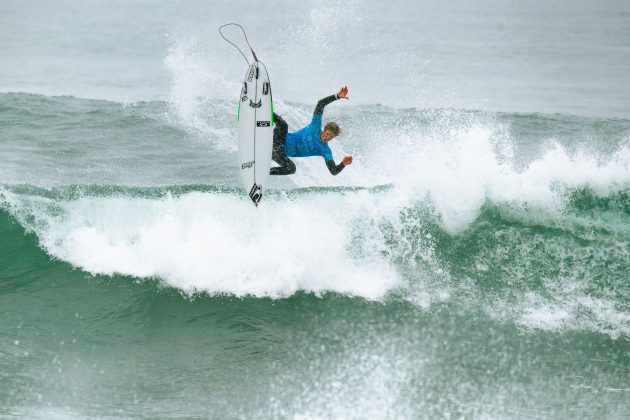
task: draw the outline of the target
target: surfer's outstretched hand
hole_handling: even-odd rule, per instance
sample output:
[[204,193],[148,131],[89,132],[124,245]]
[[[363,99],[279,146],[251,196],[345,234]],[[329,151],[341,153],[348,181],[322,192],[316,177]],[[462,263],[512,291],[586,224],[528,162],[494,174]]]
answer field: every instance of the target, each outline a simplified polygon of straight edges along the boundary
[[347,95],[348,91],[348,90],[347,86],[345,86],[341,88],[337,95],[337,96],[340,100],[341,98],[345,99],[349,99]]
[[352,156],[347,156],[343,158],[342,163],[346,166],[351,164],[353,159]]

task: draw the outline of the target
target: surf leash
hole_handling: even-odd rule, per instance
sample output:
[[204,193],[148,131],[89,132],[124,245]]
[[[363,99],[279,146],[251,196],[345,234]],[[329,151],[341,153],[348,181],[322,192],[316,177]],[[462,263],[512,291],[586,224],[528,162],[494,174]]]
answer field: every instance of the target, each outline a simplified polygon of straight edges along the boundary
[[242,50],[234,43],[227,39],[222,32],[222,28],[226,27],[227,26],[236,26],[240,28],[243,33],[246,42],[252,54],[255,61],[258,62],[258,60],[255,53],[252,48],[247,38],[247,37],[246,33],[244,29],[240,24],[236,23],[228,23],[219,27],[219,32],[223,39],[227,42],[231,44],[239,51],[246,61],[249,66],[249,62],[246,57]]

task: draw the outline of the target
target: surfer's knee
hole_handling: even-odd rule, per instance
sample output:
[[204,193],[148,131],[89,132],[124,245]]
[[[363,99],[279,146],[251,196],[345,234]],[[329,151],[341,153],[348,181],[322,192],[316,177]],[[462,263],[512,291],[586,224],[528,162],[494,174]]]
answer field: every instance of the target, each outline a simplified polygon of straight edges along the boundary
[[274,120],[277,126],[282,129],[288,126],[286,122],[282,117],[275,113],[272,115],[274,116]]

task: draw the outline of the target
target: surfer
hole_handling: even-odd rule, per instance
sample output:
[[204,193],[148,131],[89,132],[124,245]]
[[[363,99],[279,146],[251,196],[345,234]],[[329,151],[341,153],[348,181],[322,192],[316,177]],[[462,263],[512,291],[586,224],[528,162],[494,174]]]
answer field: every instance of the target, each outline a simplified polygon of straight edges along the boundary
[[275,126],[273,136],[273,146],[272,159],[281,166],[271,168],[270,175],[288,175],[296,173],[296,167],[289,157],[322,156],[331,174],[336,175],[342,171],[344,167],[352,163],[352,156],[346,156],[339,164],[335,164],[328,142],[340,134],[341,128],[334,122],[327,123],[322,130],[322,117],[325,106],[338,99],[347,99],[348,87],[341,88],[337,95],[331,95],[320,100],[317,104],[310,124],[296,132],[288,133],[288,126],[282,117],[274,113]]

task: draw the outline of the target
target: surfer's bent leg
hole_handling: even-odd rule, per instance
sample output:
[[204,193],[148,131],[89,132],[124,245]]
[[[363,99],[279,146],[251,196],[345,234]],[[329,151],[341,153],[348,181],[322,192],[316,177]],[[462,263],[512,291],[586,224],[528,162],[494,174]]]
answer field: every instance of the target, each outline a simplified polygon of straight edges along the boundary
[[296,170],[295,164],[286,156],[285,149],[285,140],[288,129],[288,125],[281,117],[274,113],[275,127],[273,137],[273,142],[272,159],[281,166],[279,167],[270,168],[270,175],[287,175],[294,174]]

